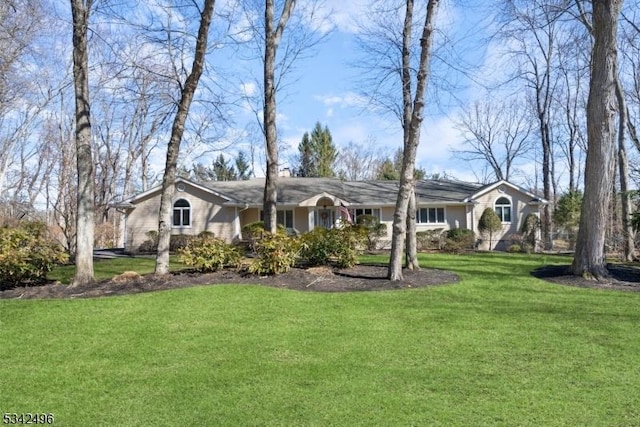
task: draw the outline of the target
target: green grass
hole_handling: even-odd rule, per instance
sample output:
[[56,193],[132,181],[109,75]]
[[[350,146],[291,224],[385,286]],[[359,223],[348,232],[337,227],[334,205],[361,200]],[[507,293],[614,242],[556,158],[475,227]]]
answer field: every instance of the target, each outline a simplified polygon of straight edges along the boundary
[[568,263],[568,258],[500,254],[444,255],[422,255],[423,266],[453,270],[463,278],[459,284],[433,288],[367,293],[311,293],[245,285],[201,287],[101,299],[32,301],[0,300],[0,412],[54,412],[57,425],[216,425],[227,426],[252,425],[377,425],[640,426],[640,294],[562,287],[531,278],[529,270],[546,263]]
[[[155,269],[155,257],[119,257],[110,259],[98,260],[94,262],[94,275],[97,280],[108,279],[113,277],[126,271],[135,271],[141,274],[146,274],[153,273]],[[70,284],[75,274],[75,265],[67,265],[55,268],[47,277],[52,280],[57,280],[64,284]],[[186,265],[180,263],[172,256],[170,259],[170,268],[172,271],[186,268]]]

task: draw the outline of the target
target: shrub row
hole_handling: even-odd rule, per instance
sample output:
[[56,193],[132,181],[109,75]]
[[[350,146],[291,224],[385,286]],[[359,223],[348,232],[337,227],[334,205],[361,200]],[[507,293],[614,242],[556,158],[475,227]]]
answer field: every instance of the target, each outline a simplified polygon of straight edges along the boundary
[[[310,266],[335,265],[340,268],[348,268],[356,265],[360,252],[365,248],[369,248],[372,228],[361,226],[348,226],[330,229],[318,228],[304,234],[299,238],[287,235],[283,230],[275,234],[265,232],[261,224],[255,223],[245,227],[251,237],[250,250],[255,257],[247,267],[249,273],[264,275],[280,274],[289,270],[298,262],[302,262]],[[241,257],[239,248],[211,236],[202,236],[190,240],[186,246],[178,251],[180,261],[203,271],[215,271],[227,266],[239,266]],[[444,239],[444,243],[438,244],[447,251],[454,252],[473,249],[476,241],[473,231],[465,229],[453,229],[439,234],[435,232],[422,235],[424,240]]]
[[[203,231],[196,236],[190,235],[170,235],[170,244],[169,251],[176,252],[186,247],[191,240],[204,236],[213,236],[213,233],[207,231]],[[138,252],[145,253],[153,253],[157,252],[159,235],[157,230],[151,230],[146,233],[147,239],[138,247]]]
[[183,248],[178,249],[178,259],[185,264],[194,267],[200,271],[205,272],[210,272],[217,271],[227,266],[239,267],[241,256],[239,248],[227,243],[221,239],[206,234],[191,239]]

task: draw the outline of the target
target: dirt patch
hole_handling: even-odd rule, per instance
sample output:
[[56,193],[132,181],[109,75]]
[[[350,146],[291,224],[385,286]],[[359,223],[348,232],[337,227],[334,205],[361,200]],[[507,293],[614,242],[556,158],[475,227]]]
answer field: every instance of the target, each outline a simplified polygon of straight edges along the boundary
[[635,266],[622,265],[618,264],[608,264],[607,267],[610,277],[599,280],[591,280],[571,274],[570,265],[554,265],[544,266],[532,271],[532,275],[538,278],[551,282],[564,285],[586,288],[592,288],[640,292],[640,268]]
[[47,298],[83,298],[122,295],[203,285],[236,283],[260,285],[305,291],[335,292],[372,291],[428,287],[458,282],[459,278],[456,274],[442,270],[426,269],[415,271],[404,271],[404,280],[397,282],[386,280],[387,266],[379,265],[358,265],[352,268],[339,270],[323,267],[305,269],[295,268],[284,274],[262,277],[227,269],[217,272],[204,274],[191,271],[185,271],[162,276],[152,274],[141,276],[128,272],[108,280],[100,281],[88,286],[74,288],[56,283],[47,283],[40,286],[19,287],[0,292],[0,298],[42,299]]

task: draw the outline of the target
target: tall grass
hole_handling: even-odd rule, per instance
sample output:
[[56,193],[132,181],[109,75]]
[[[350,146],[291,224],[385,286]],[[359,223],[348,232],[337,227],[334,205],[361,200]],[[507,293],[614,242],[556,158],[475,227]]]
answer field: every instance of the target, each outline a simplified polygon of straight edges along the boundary
[[563,425],[640,425],[640,294],[564,287],[532,278],[528,271],[544,263],[567,263],[563,258],[498,254],[420,256],[423,267],[451,269],[461,275],[461,283],[443,287],[366,293],[312,293],[244,285],[202,287],[101,299],[54,301],[0,301],[0,410],[4,412],[54,412],[57,425],[448,425]]

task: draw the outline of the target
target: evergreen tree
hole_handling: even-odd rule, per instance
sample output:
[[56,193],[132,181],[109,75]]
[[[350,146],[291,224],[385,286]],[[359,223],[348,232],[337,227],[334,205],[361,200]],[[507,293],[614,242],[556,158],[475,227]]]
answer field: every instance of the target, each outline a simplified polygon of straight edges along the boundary
[[214,175],[214,179],[218,181],[230,181],[237,180],[237,174],[235,169],[233,165],[229,165],[227,161],[221,153],[213,163],[212,171]]
[[483,212],[479,221],[478,229],[481,233],[489,235],[489,249],[492,250],[493,248],[492,239],[493,233],[502,230],[502,224],[500,218],[492,208],[486,208]]
[[250,179],[250,178],[253,173],[253,171],[245,153],[245,152],[241,151],[235,159],[236,179],[241,180],[246,180]]
[[336,163],[338,155],[338,151],[332,140],[331,134],[327,126],[323,127],[318,121],[311,133],[305,132],[301,141],[298,147],[299,153],[299,164],[296,170],[295,175],[303,177],[335,177]]
[[[402,147],[395,152],[393,159],[388,158],[383,161],[378,168],[376,179],[381,180],[399,180],[401,175],[403,155]],[[414,170],[414,180],[423,180],[426,176],[426,172],[424,169],[416,167]]]
[[554,210],[553,219],[555,223],[567,232],[569,239],[569,246],[573,249],[575,242],[575,238],[579,227],[582,202],[583,196],[581,191],[575,190],[577,191],[570,191],[562,195],[558,201]]
[[314,163],[314,156],[312,143],[308,132],[305,132],[301,141],[298,147],[300,159],[300,162],[295,174],[301,177],[308,177],[315,176]]
[[331,134],[327,126],[323,128],[319,122],[317,122],[315,127],[311,134],[312,145],[315,149],[316,153],[316,165],[316,176],[321,177],[335,177],[336,162],[338,154],[336,147],[333,143]]

